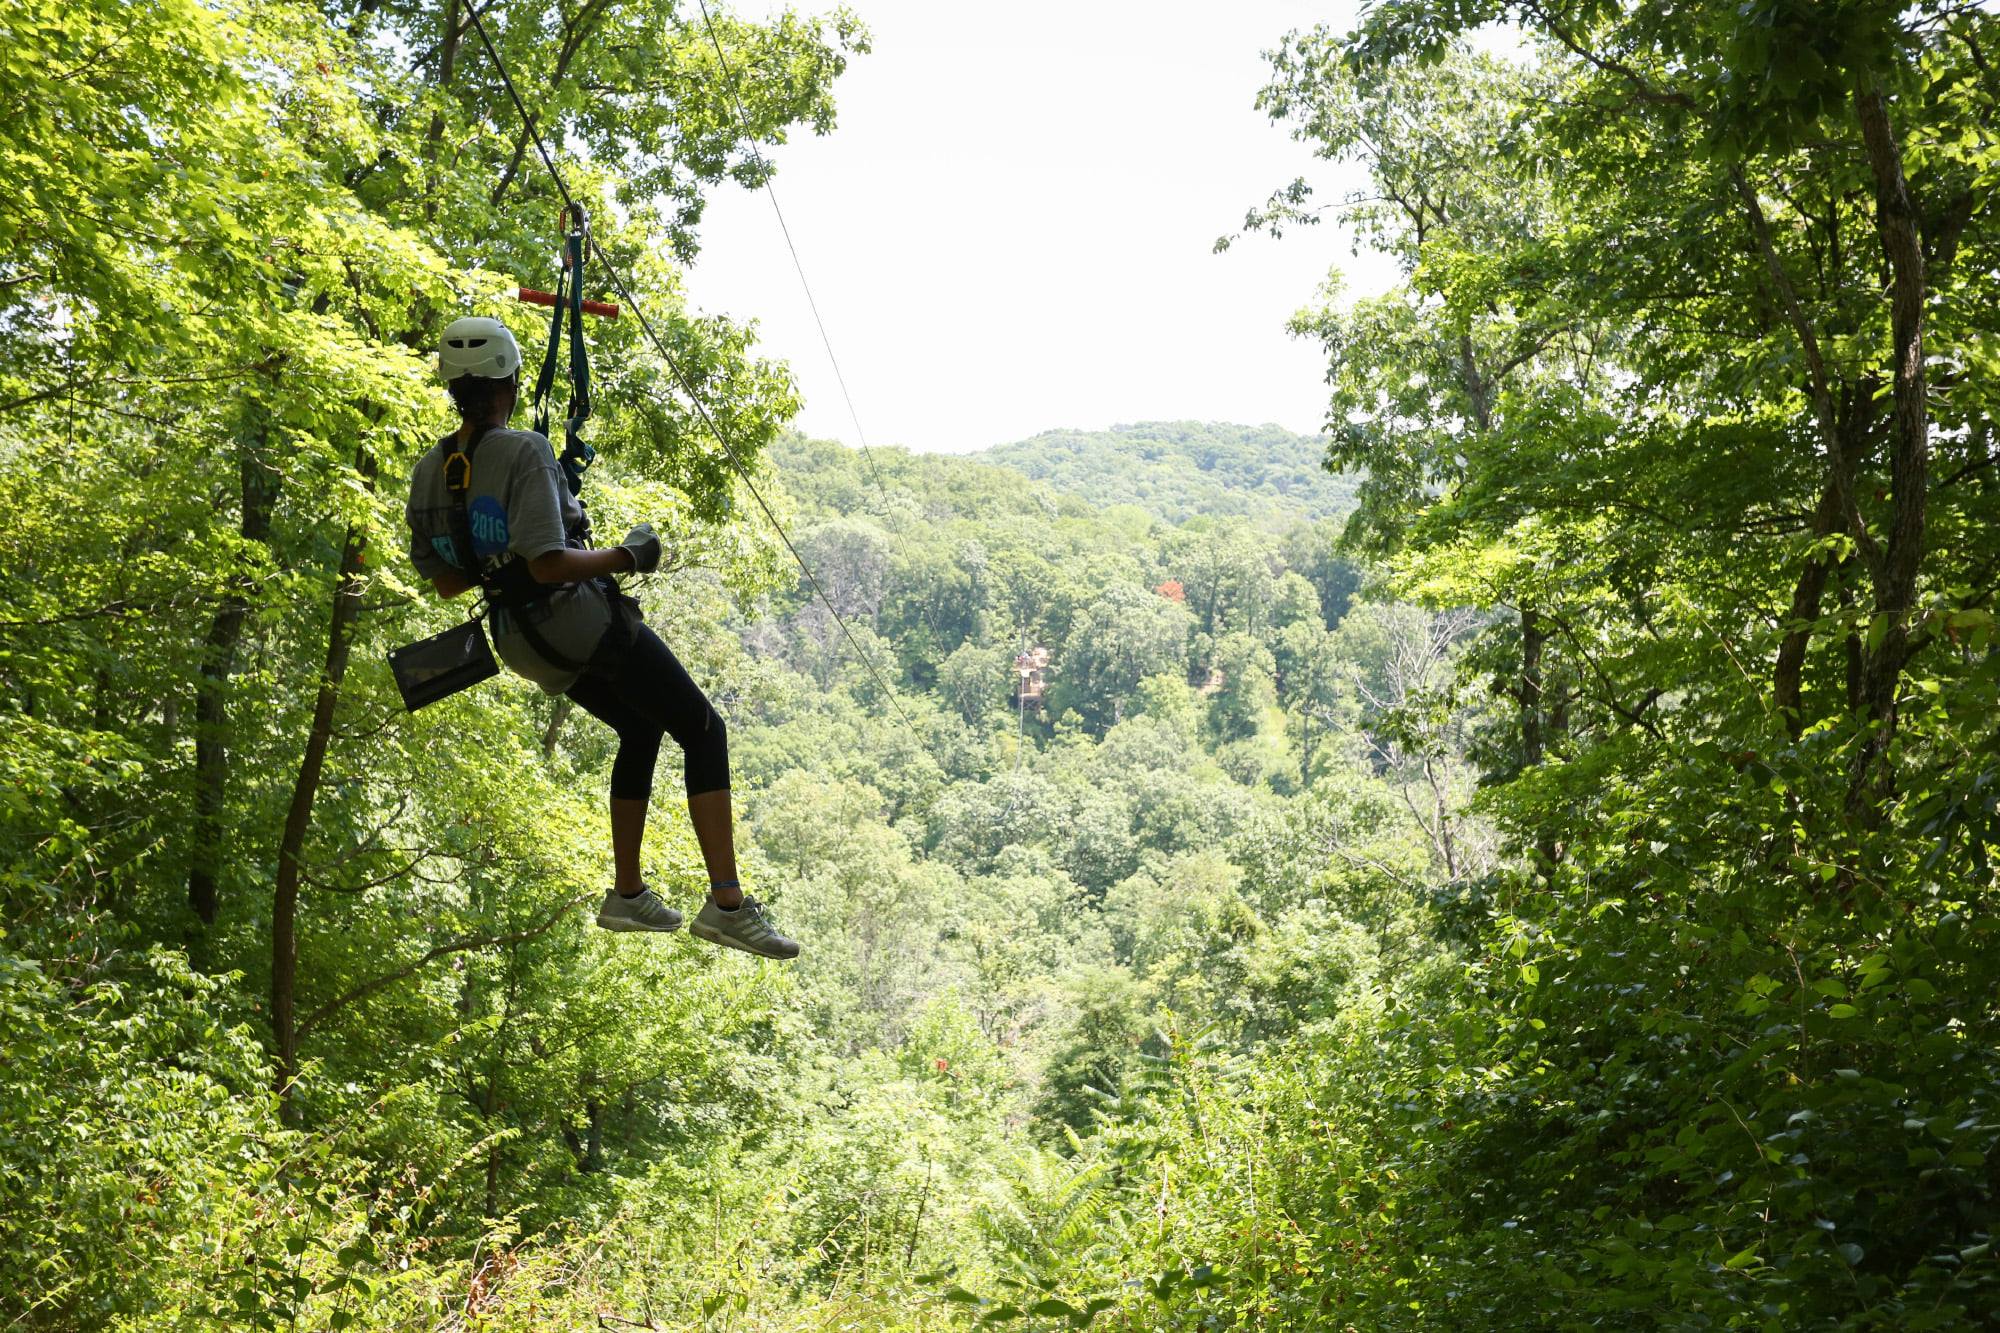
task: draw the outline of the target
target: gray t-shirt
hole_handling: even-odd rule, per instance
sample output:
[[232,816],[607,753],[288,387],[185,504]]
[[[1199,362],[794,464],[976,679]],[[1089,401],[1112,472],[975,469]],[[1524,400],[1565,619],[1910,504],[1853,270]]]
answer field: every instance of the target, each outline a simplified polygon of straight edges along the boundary
[[[466,503],[476,558],[490,571],[511,555],[526,560],[572,545],[566,536],[582,521],[582,509],[562,479],[550,442],[538,432],[492,428],[475,450]],[[457,447],[455,435],[428,450],[415,466],[405,515],[411,532],[410,557],[419,573],[429,579],[457,570],[451,533],[452,498],[445,485],[443,465]],[[613,613],[604,589],[594,581],[559,586],[522,612],[553,650],[579,663],[588,660],[611,622]],[[489,618],[497,653],[508,666],[549,693],[562,693],[580,674],[541,659],[515,624],[509,611],[496,607]]]

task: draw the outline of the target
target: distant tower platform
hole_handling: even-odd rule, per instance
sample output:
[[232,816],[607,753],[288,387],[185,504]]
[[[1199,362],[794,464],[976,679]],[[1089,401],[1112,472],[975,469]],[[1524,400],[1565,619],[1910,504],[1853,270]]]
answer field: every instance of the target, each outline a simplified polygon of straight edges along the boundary
[[1014,702],[1021,707],[1031,706],[1039,707],[1043,699],[1050,660],[1050,651],[1047,647],[1037,646],[1018,654],[1015,660],[1015,683]]

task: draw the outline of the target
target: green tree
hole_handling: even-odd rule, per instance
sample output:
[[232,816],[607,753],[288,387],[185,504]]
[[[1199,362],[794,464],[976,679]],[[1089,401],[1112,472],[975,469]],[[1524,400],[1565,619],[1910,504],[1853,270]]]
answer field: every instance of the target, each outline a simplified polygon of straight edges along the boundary
[[1143,678],[1183,667],[1186,660],[1187,638],[1192,622],[1184,606],[1144,588],[1121,582],[1108,585],[1099,597],[1083,606],[1052,665],[1055,681],[1049,692],[1049,709],[1055,713],[1073,710],[1098,732],[1122,718]]
[[937,688],[941,698],[969,724],[977,725],[992,719],[1008,701],[1014,670],[1012,657],[1004,648],[979,646],[967,641],[954,650],[937,668]]

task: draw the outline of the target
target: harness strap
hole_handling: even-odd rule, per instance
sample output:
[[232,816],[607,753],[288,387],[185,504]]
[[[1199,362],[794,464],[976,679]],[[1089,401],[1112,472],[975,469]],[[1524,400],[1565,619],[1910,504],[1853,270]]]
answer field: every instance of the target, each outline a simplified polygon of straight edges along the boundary
[[581,430],[592,414],[588,357],[583,331],[584,299],[584,270],[588,246],[588,216],[580,205],[566,206],[558,224],[565,229],[562,267],[559,273],[551,319],[549,341],[536,382],[534,401],[534,428],[547,437],[550,420],[549,394],[553,389],[566,321],[569,335],[569,408],[565,423],[565,442],[558,461],[572,495],[579,496],[584,472],[595,458],[595,450],[581,439]]
[[554,592],[554,587],[536,582],[521,557],[512,554],[493,571],[488,571],[476,553],[469,516],[468,501],[473,455],[493,425],[483,426],[469,443],[447,455],[444,464],[445,487],[453,502],[446,515],[457,568],[485,592],[489,606],[507,610],[512,625],[519,630],[535,653],[558,670],[581,672],[588,666],[555,649],[527,615],[528,609]]

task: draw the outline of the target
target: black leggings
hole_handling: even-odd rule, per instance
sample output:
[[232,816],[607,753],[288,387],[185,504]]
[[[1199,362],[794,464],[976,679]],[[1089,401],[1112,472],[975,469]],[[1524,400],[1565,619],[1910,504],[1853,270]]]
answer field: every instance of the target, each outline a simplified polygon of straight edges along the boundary
[[569,698],[615,730],[620,742],[611,773],[612,799],[649,799],[662,735],[671,734],[683,750],[686,793],[691,796],[728,789],[730,782],[726,729],[719,715],[667,646],[644,624],[635,624],[629,642],[607,649],[566,692]]

